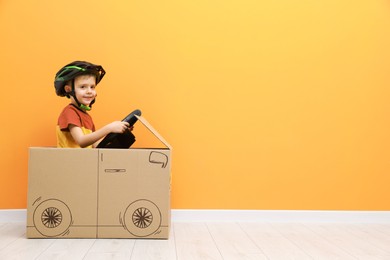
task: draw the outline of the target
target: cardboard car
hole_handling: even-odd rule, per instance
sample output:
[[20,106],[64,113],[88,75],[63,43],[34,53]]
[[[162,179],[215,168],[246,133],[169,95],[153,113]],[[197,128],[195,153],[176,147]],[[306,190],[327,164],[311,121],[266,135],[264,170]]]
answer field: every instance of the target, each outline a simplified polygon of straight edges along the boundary
[[99,149],[67,148],[54,148],[34,147],[29,149],[28,205],[27,210],[27,238],[146,238],[167,239],[169,235],[170,219],[171,147],[143,117],[138,117],[139,121],[166,147],[162,148]]

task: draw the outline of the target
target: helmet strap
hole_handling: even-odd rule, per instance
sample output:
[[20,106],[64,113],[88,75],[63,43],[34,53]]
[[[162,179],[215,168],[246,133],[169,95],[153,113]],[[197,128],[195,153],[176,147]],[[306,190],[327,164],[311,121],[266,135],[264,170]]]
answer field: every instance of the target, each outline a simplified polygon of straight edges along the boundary
[[91,110],[91,107],[89,106],[83,105],[85,104],[80,104],[79,107],[84,110],[89,111]]

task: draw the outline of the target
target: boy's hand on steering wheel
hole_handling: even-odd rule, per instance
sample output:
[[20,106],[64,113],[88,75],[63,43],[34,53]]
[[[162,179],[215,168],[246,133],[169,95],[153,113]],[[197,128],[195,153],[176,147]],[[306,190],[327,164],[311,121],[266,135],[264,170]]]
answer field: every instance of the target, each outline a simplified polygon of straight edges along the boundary
[[129,123],[120,121],[115,121],[111,123],[108,126],[111,133],[123,133],[127,130],[129,129]]

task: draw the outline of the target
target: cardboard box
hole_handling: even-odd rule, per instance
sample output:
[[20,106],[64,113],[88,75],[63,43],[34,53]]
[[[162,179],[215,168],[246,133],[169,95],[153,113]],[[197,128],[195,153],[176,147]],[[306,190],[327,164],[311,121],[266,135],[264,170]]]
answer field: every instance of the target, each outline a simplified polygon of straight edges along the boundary
[[28,200],[27,215],[27,238],[142,238],[167,239],[169,235],[170,223],[170,187],[171,147],[144,118],[139,117],[139,121],[164,144],[166,148],[97,149],[51,148],[29,148],[29,157]]

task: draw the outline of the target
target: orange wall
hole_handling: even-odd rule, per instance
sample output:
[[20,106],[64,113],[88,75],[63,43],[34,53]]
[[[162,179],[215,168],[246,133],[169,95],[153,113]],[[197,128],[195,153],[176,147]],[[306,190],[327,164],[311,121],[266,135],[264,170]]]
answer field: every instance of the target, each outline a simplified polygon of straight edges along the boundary
[[98,88],[98,99],[91,113],[97,126],[119,119],[135,108],[141,108],[144,115],[174,147],[172,207],[178,209],[194,208],[241,209],[390,210],[390,72],[390,15],[389,2],[384,0],[262,1],[251,0],[143,1],[48,1],[2,0],[0,4],[0,88],[1,127],[0,140],[0,208],[26,208],[28,146],[55,146],[55,128],[57,116],[68,101],[55,95],[53,84],[54,75],[61,66],[76,59],[86,60],[103,65],[108,73]]

